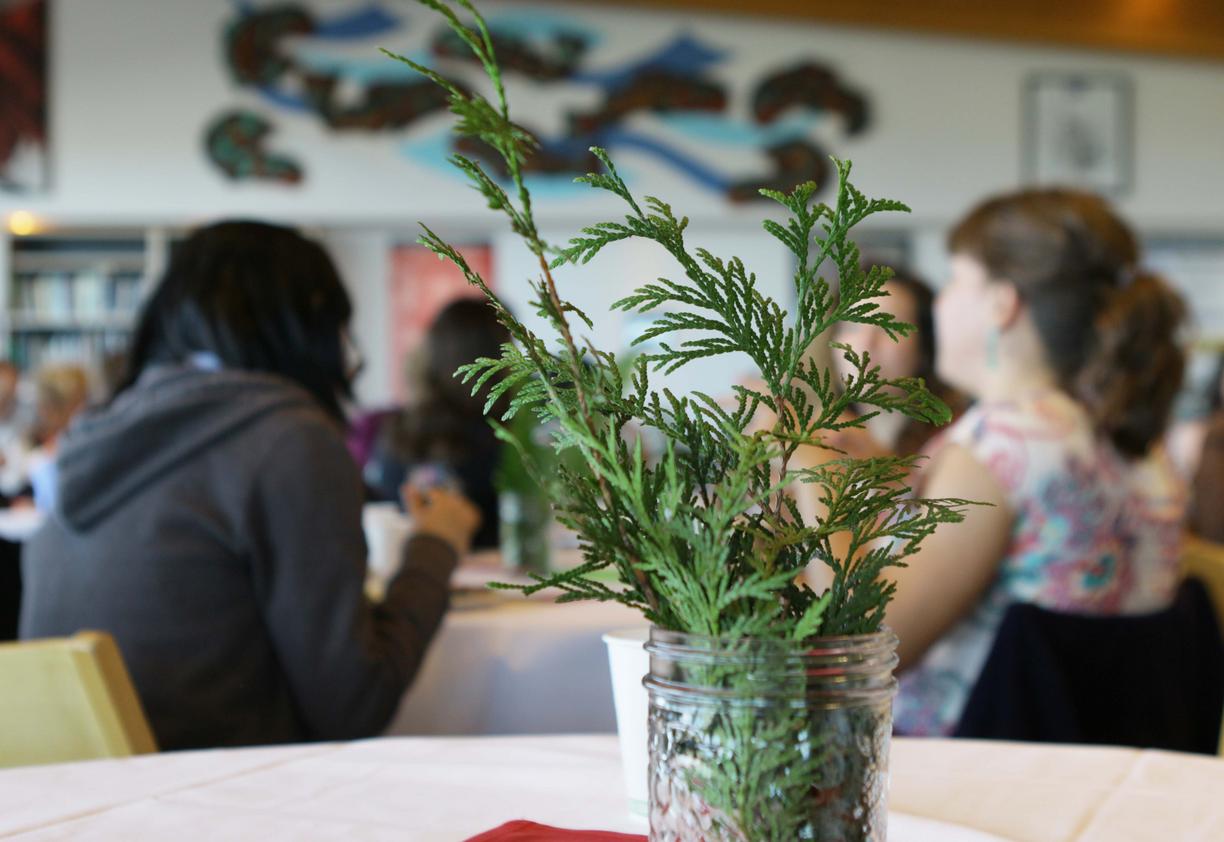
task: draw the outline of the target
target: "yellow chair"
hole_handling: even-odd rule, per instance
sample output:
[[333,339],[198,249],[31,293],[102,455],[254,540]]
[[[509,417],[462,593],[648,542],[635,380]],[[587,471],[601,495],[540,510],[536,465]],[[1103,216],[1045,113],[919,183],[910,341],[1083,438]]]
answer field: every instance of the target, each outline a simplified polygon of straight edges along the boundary
[[1187,535],[1183,546],[1182,561],[1182,571],[1184,576],[1198,578],[1205,584],[1211,595],[1218,619],[1224,626],[1224,545],[1217,544],[1192,535]]
[[[1210,594],[1218,622],[1224,627],[1224,546],[1192,535],[1187,535],[1183,546],[1182,561],[1182,575],[1187,578],[1196,578],[1203,582]],[[1222,726],[1219,755],[1224,758],[1224,726]]]
[[0,767],[129,756],[157,751],[155,740],[114,639],[107,633],[86,631],[71,637],[0,644]]

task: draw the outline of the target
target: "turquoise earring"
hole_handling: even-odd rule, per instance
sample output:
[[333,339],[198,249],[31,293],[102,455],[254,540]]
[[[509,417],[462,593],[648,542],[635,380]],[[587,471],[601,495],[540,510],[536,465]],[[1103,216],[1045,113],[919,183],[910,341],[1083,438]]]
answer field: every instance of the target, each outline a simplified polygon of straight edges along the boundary
[[996,370],[999,365],[999,345],[1000,335],[997,328],[992,327],[987,334],[986,343],[986,366],[988,370]]

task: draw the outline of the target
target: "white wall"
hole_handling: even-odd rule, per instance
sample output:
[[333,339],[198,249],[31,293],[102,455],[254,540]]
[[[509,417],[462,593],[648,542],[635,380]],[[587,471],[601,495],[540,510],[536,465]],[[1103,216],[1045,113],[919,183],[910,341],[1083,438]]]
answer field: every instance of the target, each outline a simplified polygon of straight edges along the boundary
[[392,347],[387,288],[391,270],[390,251],[397,238],[385,228],[355,228],[328,229],[323,239],[337,266],[339,272],[354,293],[355,311],[350,329],[363,359],[364,364],[355,387],[358,399],[365,405],[381,405],[387,403],[393,393],[392,383],[403,367],[382,350]]
[[[616,350],[628,345],[641,331],[641,323],[634,323],[629,315],[610,306],[635,286],[663,277],[682,279],[672,258],[657,244],[627,242],[608,247],[589,267],[562,267],[554,274],[560,294],[592,318],[594,329],[588,331],[585,325],[575,325],[600,349]],[[767,235],[747,229],[719,232],[699,231],[692,240],[693,247],[703,246],[715,254],[739,256],[757,275],[758,289],[785,305],[792,299],[790,280],[794,265],[792,256]],[[737,356],[702,359],[671,375],[651,376],[655,387],[667,386],[675,390],[696,389],[719,396],[727,391],[727,385],[755,372],[749,358]],[[495,240],[495,270],[497,279],[539,277],[538,260],[513,236],[501,233]],[[513,312],[540,335],[554,335],[530,305],[531,291],[525,284],[504,284],[506,291],[505,300]],[[551,242],[563,241],[568,232],[561,229],[545,234]]]
[[[1224,169],[1224,65],[1023,47],[800,24],[595,8],[595,3],[546,6],[602,29],[605,39],[591,52],[591,66],[609,66],[656,49],[684,30],[734,52],[723,74],[739,94],[763,73],[806,56],[826,60],[873,98],[875,128],[849,142],[831,125],[827,138],[834,151],[855,161],[860,187],[911,203],[915,223],[945,223],[986,191],[1014,187],[1020,179],[1020,92],[1026,73],[1040,69],[1124,71],[1135,81],[1137,118],[1136,190],[1121,206],[1143,226],[1217,228],[1224,224],[1220,197]],[[57,0],[53,7],[52,123],[55,188],[48,197],[21,203],[54,216],[178,220],[244,212],[329,222],[414,222],[417,216],[463,218],[480,205],[451,179],[418,168],[398,156],[384,137],[328,136],[310,116],[278,115],[274,144],[298,155],[310,170],[303,187],[293,188],[251,184],[234,187],[212,171],[200,150],[204,123],[223,107],[259,101],[230,82],[220,60],[220,32],[232,8],[226,0]],[[619,157],[650,188],[677,199],[694,218],[727,218],[727,208],[682,178],[628,151]],[[396,4],[411,25],[388,46],[408,51],[423,45],[434,25],[410,4]],[[564,220],[608,206],[568,201],[544,204],[542,216]],[[530,5],[487,0],[481,5],[492,14]],[[531,103],[526,85],[511,85],[511,98]],[[372,38],[369,51],[388,39]],[[731,108],[747,107],[742,95]],[[581,90],[565,102],[581,102]]]
[[[487,231],[497,238],[502,289],[527,268],[500,232],[500,221],[451,177],[416,167],[400,156],[386,137],[330,136],[309,116],[273,115],[280,126],[272,145],[298,156],[309,170],[302,187],[228,183],[208,165],[200,147],[204,124],[222,108],[258,102],[229,81],[220,59],[220,31],[232,8],[225,0],[55,0],[53,11],[52,137],[55,186],[47,196],[20,200],[0,195],[0,212],[22,206],[60,222],[180,224],[220,215],[244,214],[338,227],[331,240],[359,299],[358,329],[373,366],[362,387],[366,398],[386,397],[392,366],[374,358],[385,344],[386,244],[413,237],[417,218],[467,233]],[[561,12],[604,31],[589,61],[599,68],[648,52],[686,30],[734,52],[726,73],[737,93],[732,108],[746,108],[746,88],[763,73],[808,56],[826,61],[871,97],[876,122],[863,137],[847,141],[832,122],[825,139],[832,151],[854,160],[858,185],[868,192],[902,199],[915,209],[902,223],[915,232],[915,263],[931,276],[943,272],[942,233],[947,224],[985,193],[1019,185],[1021,161],[1021,91],[1026,74],[1041,69],[1122,71],[1134,81],[1136,123],[1135,191],[1120,201],[1121,210],[1148,232],[1224,234],[1224,65],[1005,45],[797,23],[606,9],[595,3],[535,5],[487,0],[481,5],[490,15],[529,7]],[[777,289],[790,261],[757,233],[756,210],[734,210],[678,175],[631,151],[616,156],[637,186],[667,197],[694,219],[695,238],[709,240],[722,254],[741,248],[757,258],[757,272]],[[636,281],[664,273],[647,248],[596,265],[580,280],[583,300],[615,298]],[[562,234],[618,208],[593,198],[541,201],[538,214],[549,229]],[[409,51],[422,45],[434,27],[413,5],[401,4],[412,25],[388,47]],[[530,107],[540,94],[517,81],[511,85],[511,99]],[[752,170],[757,166],[702,149],[711,160]],[[620,336],[616,319],[599,324],[601,335]],[[331,10],[345,5],[334,0],[318,4]]]

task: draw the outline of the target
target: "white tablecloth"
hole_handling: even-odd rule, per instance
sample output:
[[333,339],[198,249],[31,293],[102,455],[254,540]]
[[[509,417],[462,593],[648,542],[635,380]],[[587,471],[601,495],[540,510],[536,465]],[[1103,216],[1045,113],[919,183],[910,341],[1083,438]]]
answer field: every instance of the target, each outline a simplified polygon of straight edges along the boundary
[[[615,603],[572,603],[559,605],[546,598],[527,599],[516,593],[470,592],[456,594],[452,607],[387,733],[394,735],[461,735],[614,733],[616,728],[606,650],[601,638],[608,631],[646,624],[639,613]],[[495,569],[467,566],[456,573],[457,582],[471,586],[507,575]]]
[[[524,818],[565,827],[645,832],[643,823],[627,815],[614,736],[491,738],[396,738],[341,744],[171,754],[0,771],[0,838],[31,840],[330,840],[343,839],[454,842],[512,819]],[[1224,762],[1211,758],[1107,748],[1053,747],[995,743],[901,740],[894,742],[890,842],[1149,842],[1216,842],[1224,838]]]

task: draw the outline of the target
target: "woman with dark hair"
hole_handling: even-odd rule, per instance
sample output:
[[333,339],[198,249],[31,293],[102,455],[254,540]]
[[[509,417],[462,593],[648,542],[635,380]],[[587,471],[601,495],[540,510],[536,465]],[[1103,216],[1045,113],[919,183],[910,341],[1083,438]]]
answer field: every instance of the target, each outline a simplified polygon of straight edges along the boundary
[[[363,471],[367,485],[378,500],[395,499],[396,490],[406,481],[415,485],[446,484],[457,486],[482,512],[482,524],[473,541],[479,549],[498,544],[498,501],[493,479],[502,448],[482,410],[492,383],[488,383],[476,394],[454,374],[458,368],[479,358],[496,358],[511,336],[484,299],[460,298],[447,305],[432,322],[424,341],[411,405],[383,421],[372,454]],[[504,396],[489,415],[498,418],[509,396]]]
[[897,591],[886,619],[899,635],[903,674],[895,719],[900,733],[945,735],[954,729],[1008,604],[1023,601],[1060,611],[1103,614],[1143,613],[1167,607],[1174,596],[1186,492],[1159,446],[1183,374],[1184,356],[1177,336],[1185,305],[1160,279],[1137,270],[1138,248],[1132,233],[1100,197],[1065,190],[1033,190],[994,198],[982,204],[956,225],[950,236],[951,278],[936,303],[937,364],[942,378],[977,401],[950,429],[920,480],[919,493],[930,498],[963,498],[991,504],[968,508],[965,523],[937,531],[895,576]]
[[382,604],[372,605],[363,594],[366,550],[361,528],[362,486],[341,433],[341,400],[349,394],[352,369],[346,353],[350,301],[325,250],[289,229],[252,222],[226,222],[201,229],[181,245],[139,320],[125,383],[109,404],[78,419],[62,440],[58,463],[58,497],[53,517],[26,548],[21,633],[25,638],[66,635],[85,628],[109,631],[119,643],[161,748],[170,749],[364,737],[379,733],[393,713],[446,609],[449,575],[468,544],[479,515],[459,496],[443,491],[412,495],[415,531]]
[[[913,332],[896,341],[877,326],[848,322],[838,323],[833,332],[833,339],[869,356],[873,365],[879,367],[881,377],[891,380],[914,377],[921,378],[929,389],[947,403],[956,418],[965,410],[965,398],[941,380],[935,365],[934,293],[925,282],[906,269],[894,269],[894,276],[883,285],[884,296],[878,306],[900,320],[916,327]],[[792,460],[792,467],[812,468],[846,455],[861,458],[922,454],[939,429],[897,413],[880,413],[868,419],[865,427],[855,427],[823,434],[821,446],[803,446],[797,450]],[[794,483],[790,490],[805,522],[821,521],[828,514],[819,484]],[[805,573],[809,585],[819,592],[832,585],[832,571],[822,562],[814,561]],[[829,536],[835,553],[844,554],[849,551],[852,538],[849,532],[837,532]],[[854,372],[844,355],[834,354],[830,365],[843,380]],[[861,413],[865,408],[853,406],[852,413]]]
[[[900,269],[883,286],[887,295],[879,306],[898,319],[916,328],[907,336],[895,341],[877,326],[850,322],[839,323],[834,332],[834,339],[870,355],[872,362],[880,367],[881,376],[890,379],[915,377],[923,379],[927,387],[950,406],[956,417],[965,409],[963,397],[941,380],[936,368],[936,341],[934,323],[934,293],[927,283],[908,270]],[[882,413],[870,419],[865,429],[852,428],[828,439],[830,443],[857,456],[888,454],[911,455],[919,453],[938,430],[930,425],[911,419],[900,413]],[[833,364],[843,378],[852,373],[848,362],[840,355],[834,355]]]

